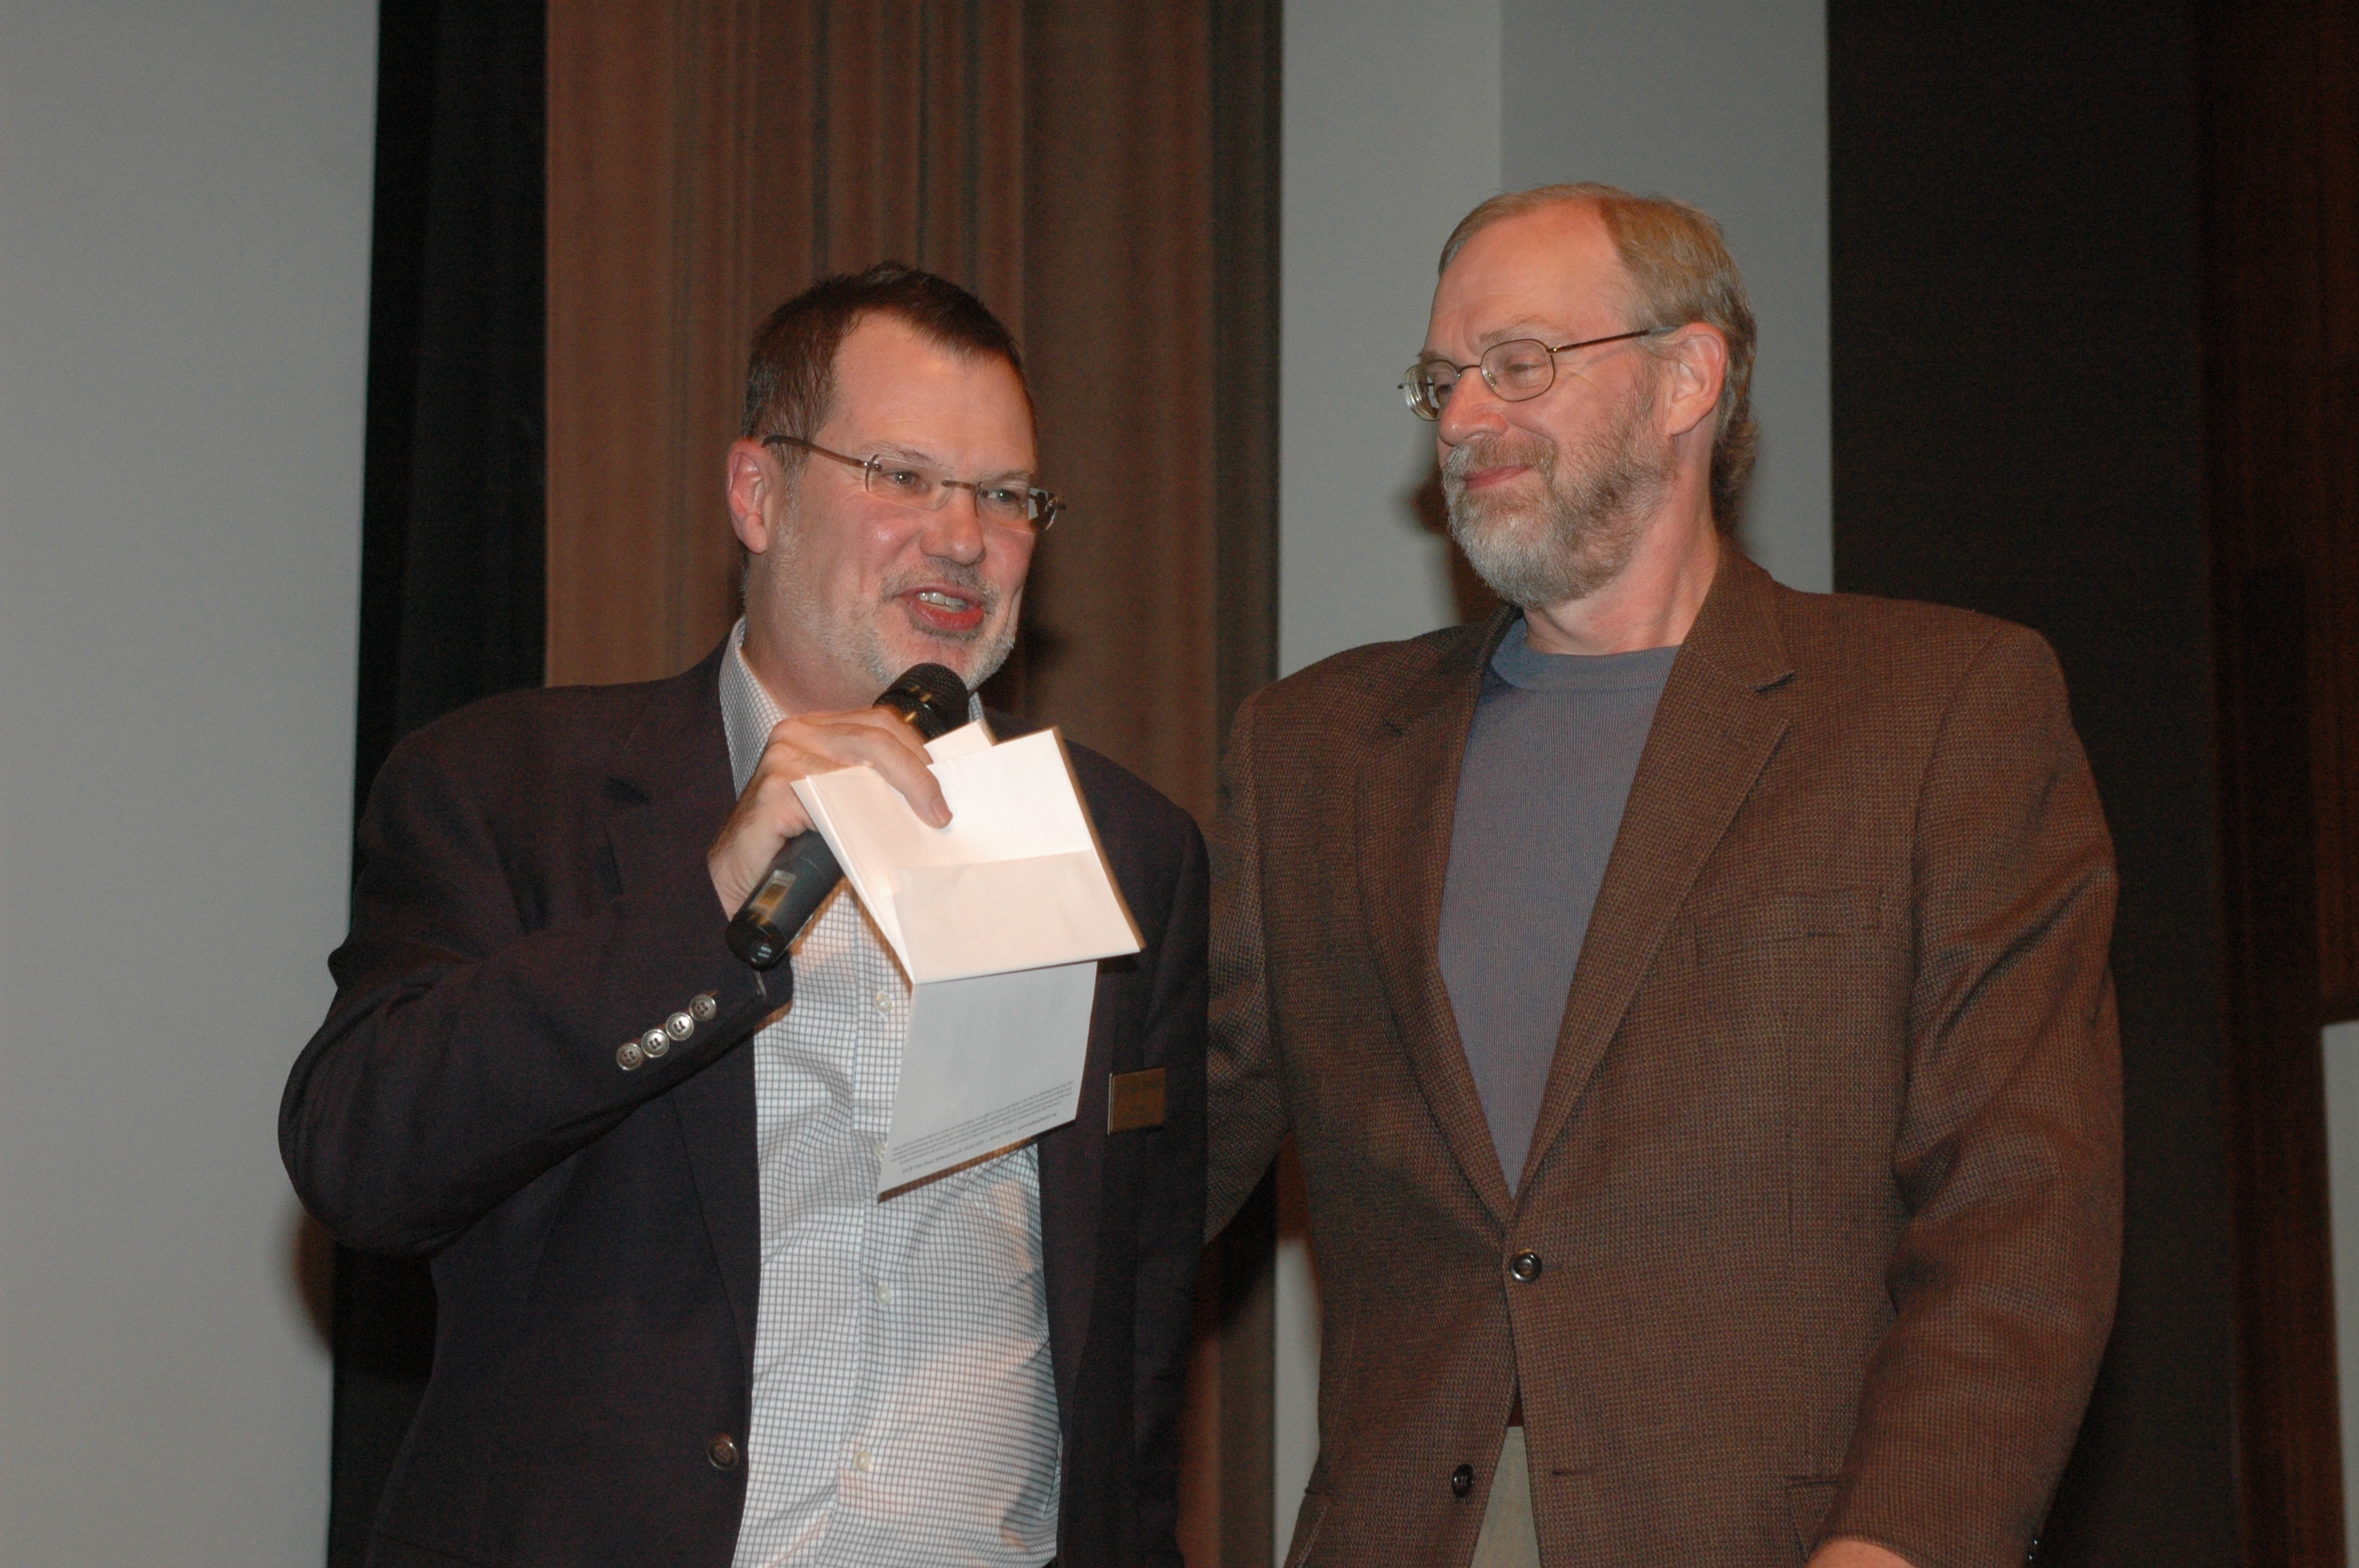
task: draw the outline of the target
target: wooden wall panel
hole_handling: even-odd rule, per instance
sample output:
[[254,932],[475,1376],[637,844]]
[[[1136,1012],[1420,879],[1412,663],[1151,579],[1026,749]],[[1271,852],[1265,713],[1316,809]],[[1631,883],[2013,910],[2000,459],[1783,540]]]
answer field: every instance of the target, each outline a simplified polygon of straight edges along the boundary
[[2218,678],[2226,1099],[2236,1314],[2236,1433],[2248,1563],[2340,1568],[2345,1554],[2320,1023],[2359,1005],[2359,5],[2351,0],[2265,0],[2200,5],[2208,476]]
[[2207,91],[2209,351],[2217,412],[2212,488],[2224,564],[2281,561],[2301,575],[2321,994],[2330,1018],[2359,1017],[2359,5],[2351,0],[2273,0],[2265,4],[2213,6],[2202,53]]

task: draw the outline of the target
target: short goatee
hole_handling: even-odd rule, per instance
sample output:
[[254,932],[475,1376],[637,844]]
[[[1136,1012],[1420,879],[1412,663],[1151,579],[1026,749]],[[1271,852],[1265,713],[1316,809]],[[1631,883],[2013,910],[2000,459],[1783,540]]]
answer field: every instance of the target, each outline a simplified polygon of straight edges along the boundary
[[[992,588],[979,567],[939,557],[917,571],[897,573],[885,584],[878,602],[865,611],[842,613],[816,596],[789,595],[783,605],[788,619],[840,669],[861,672],[880,690],[895,682],[913,659],[889,645],[884,631],[886,617],[901,613],[894,602],[898,595],[923,583],[936,582],[973,593],[984,608],[984,624],[970,633],[935,633],[927,640],[942,644],[933,660],[951,665],[961,651],[973,650],[961,675],[971,691],[978,688],[1002,667],[1011,652],[1019,628],[1022,584],[1004,596]],[[799,510],[789,507],[771,552],[771,574],[788,580],[799,574],[809,524]]]
[[[1570,454],[1561,472],[1558,449],[1538,437],[1515,432],[1471,440],[1451,451],[1441,474],[1451,534],[1481,579],[1507,602],[1527,610],[1583,600],[1617,578],[1627,566],[1672,477],[1673,459],[1667,443],[1651,452],[1647,419],[1653,389],[1645,381],[1607,427]],[[1541,483],[1540,496],[1527,500],[1467,493],[1464,478],[1470,471],[1504,464],[1527,465]]]

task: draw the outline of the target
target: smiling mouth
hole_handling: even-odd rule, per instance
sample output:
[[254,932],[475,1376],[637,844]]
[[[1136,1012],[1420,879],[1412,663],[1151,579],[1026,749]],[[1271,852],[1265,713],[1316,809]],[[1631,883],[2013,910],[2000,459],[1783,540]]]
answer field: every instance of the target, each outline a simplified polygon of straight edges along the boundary
[[985,608],[981,599],[944,588],[930,586],[905,592],[902,597],[913,619],[925,630],[953,634],[971,634],[980,628],[985,617]]

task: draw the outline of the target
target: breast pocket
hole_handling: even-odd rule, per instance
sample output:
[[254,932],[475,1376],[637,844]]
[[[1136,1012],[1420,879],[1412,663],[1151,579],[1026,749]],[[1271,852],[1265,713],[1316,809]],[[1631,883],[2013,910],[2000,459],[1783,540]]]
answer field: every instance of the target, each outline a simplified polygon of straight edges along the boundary
[[1779,891],[1745,904],[1716,910],[1698,919],[1693,928],[1697,963],[1706,968],[1752,949],[1816,938],[1855,936],[1880,927],[1882,898],[1878,890],[1869,886]]

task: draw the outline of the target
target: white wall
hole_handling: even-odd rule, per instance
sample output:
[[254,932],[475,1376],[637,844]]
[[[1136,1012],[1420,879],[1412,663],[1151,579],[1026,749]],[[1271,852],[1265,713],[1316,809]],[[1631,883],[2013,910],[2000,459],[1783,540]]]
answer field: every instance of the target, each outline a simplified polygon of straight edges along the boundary
[[1509,189],[1571,179],[1593,179],[1690,200],[1718,218],[1746,282],[1760,330],[1754,395],[1763,449],[1748,494],[1744,538],[1751,556],[1788,585],[1821,591],[1832,588],[1829,251],[1824,0],[1507,0],[1505,5],[1503,185]]
[[[1822,589],[1831,583],[1823,0],[1662,0],[1642,6],[1588,0],[1288,0],[1285,15],[1281,321],[1279,669],[1287,674],[1345,646],[1415,634],[1455,621],[1447,548],[1410,504],[1432,466],[1431,431],[1407,412],[1394,388],[1422,340],[1441,242],[1466,211],[1495,191],[1556,180],[1598,178],[1692,199],[1724,222],[1762,323],[1755,405],[1766,434],[1745,541],[1756,558],[1790,585]],[[1282,1553],[1316,1452],[1317,1289],[1296,1195],[1282,1191],[1277,1292],[1276,1540]]]
[[2349,1560],[2359,1563],[2359,1021],[2326,1028],[2322,1036],[2327,1107],[2331,1209],[2347,1549]]
[[[1391,0],[1287,0],[1283,64],[1278,669],[1286,675],[1338,650],[1370,641],[1408,637],[1455,621],[1447,542],[1420,519],[1412,499],[1433,468],[1431,428],[1408,411],[1396,387],[1421,345],[1440,243],[1464,211],[1500,188],[1500,0],[1445,5]],[[1318,1449],[1319,1300],[1297,1170],[1283,1162],[1275,1294],[1274,1561],[1282,1561]]]
[[1419,521],[1410,499],[1432,470],[1432,430],[1408,409],[1396,388],[1421,347],[1441,243],[1466,211],[1501,188],[1501,0],[1447,5],[1404,0],[1288,0],[1285,13],[1281,194],[1279,670],[1284,675],[1347,646],[1414,635],[1453,622],[1446,541]]
[[323,1550],[331,1363],[298,1271],[298,1210],[275,1155],[274,1110],[286,1069],[330,994],[321,960],[343,925],[351,765],[375,6],[354,0],[219,0],[202,6],[110,0],[0,0],[0,1562],[14,1567],[317,1564]]

